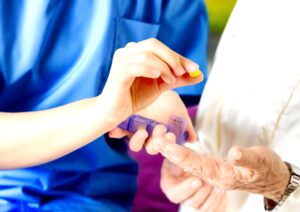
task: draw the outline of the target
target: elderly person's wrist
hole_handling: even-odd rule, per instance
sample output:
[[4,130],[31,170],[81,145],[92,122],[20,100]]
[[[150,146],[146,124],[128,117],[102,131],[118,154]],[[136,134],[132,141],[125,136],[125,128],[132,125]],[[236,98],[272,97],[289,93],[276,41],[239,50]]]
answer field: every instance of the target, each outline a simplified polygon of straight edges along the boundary
[[297,190],[300,184],[300,169],[297,167],[285,162],[286,165],[289,171],[289,175],[288,179],[289,179],[287,184],[282,194],[281,193],[281,198],[278,200],[274,201],[265,197],[264,200],[264,206],[266,211],[277,211],[284,203],[291,194],[296,190]]
[[290,180],[291,176],[291,174],[288,165],[282,161],[283,164],[282,169],[277,171],[282,173],[282,180],[275,184],[273,184],[275,185],[269,188],[271,189],[270,192],[266,195],[265,196],[266,198],[274,201],[275,202],[279,202],[281,199],[286,190]]

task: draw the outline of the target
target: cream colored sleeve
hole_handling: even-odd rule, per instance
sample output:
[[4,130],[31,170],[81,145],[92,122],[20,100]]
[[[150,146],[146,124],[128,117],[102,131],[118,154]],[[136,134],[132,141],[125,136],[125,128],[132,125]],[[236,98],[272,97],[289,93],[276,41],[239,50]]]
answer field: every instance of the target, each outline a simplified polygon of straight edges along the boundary
[[[300,63],[299,59],[300,51],[300,30],[294,27],[300,19],[300,14],[298,10],[300,2],[288,0],[289,4],[284,4],[280,1],[269,0],[259,1],[239,0],[233,12],[220,42],[214,64],[201,100],[197,117],[197,130],[199,142],[194,147],[200,152],[222,157],[226,157],[229,148],[236,144],[245,147],[257,145],[267,146],[279,154],[283,160],[290,162],[299,167],[300,163],[299,151],[300,147]],[[264,211],[263,204],[263,196],[254,194],[246,195],[234,191],[228,201],[228,211]],[[298,188],[284,205],[281,211],[300,211],[300,191]]]

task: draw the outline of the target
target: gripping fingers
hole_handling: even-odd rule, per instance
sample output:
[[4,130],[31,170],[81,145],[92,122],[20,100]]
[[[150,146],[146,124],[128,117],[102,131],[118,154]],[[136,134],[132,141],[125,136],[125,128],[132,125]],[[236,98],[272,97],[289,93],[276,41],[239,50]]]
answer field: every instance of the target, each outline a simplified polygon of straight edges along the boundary
[[176,142],[176,137],[173,133],[169,132],[165,134],[165,137],[161,136],[162,137],[158,137],[151,143],[153,144],[153,148],[158,152],[159,152],[164,156],[165,156],[165,152],[164,149],[166,145],[171,144],[175,144]]
[[187,69],[187,71],[191,77],[199,77],[197,76],[201,75],[203,79],[203,75],[202,72],[199,71],[199,65],[186,58],[179,55],[180,59],[180,62],[182,66],[183,66],[186,71]]
[[139,63],[135,64],[128,64],[124,65],[123,70],[123,71],[128,73],[128,75],[122,74],[118,75],[122,77],[123,75],[123,79],[122,81],[127,84],[127,83],[132,81],[134,79],[132,78],[141,77],[151,78],[154,79],[159,78],[160,74],[161,76],[161,71],[159,70],[157,70],[153,67],[145,64]]
[[148,154],[153,155],[159,153],[157,152],[159,151],[155,150],[154,145],[155,145],[154,143],[154,139],[156,138],[165,136],[167,130],[165,126],[163,125],[156,125],[154,129],[150,138],[147,142],[145,147]]
[[129,142],[129,147],[132,151],[137,152],[141,150],[142,149],[145,142],[148,136],[148,134],[146,130],[144,129],[140,129],[136,131],[131,138]]
[[202,79],[203,77],[202,73],[199,70],[199,65],[173,51],[168,47],[153,37],[149,39],[145,40],[138,43],[131,42],[126,45],[125,48],[118,49],[115,55],[118,61],[126,59],[138,53],[145,52],[149,52],[156,56],[166,64],[171,70],[172,75],[177,76],[181,76],[185,74],[185,73],[189,73],[190,77],[197,77],[200,75]]
[[113,129],[109,132],[109,137],[112,138],[122,138],[126,136],[129,136],[130,134],[129,132],[120,128],[117,127]]
[[146,40],[138,43],[141,48],[145,50],[153,52],[156,55],[160,58],[166,63],[167,63],[170,68],[172,69],[173,73],[177,76],[181,76],[186,72],[181,64],[179,55],[175,52],[159,41],[156,39],[152,38],[147,40]]
[[195,63],[185,58],[173,51],[165,45],[156,39],[152,38],[147,40],[146,40],[139,43],[140,46],[145,49],[151,51],[155,54],[160,58],[166,62],[176,76],[181,76],[186,73],[190,73],[194,72],[199,69],[199,66]]
[[177,81],[176,80],[176,79],[169,67],[168,64],[167,64],[156,55],[149,51],[141,51],[143,52],[139,52],[132,56],[133,57],[128,58],[127,63],[140,63],[148,65],[153,67],[154,69],[162,71],[161,72],[161,77],[166,83],[171,84]]

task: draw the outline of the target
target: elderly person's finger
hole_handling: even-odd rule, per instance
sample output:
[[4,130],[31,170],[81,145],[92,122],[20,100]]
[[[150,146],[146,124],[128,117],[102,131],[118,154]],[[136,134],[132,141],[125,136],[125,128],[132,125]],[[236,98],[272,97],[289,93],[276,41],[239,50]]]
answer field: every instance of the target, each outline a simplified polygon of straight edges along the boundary
[[198,191],[193,194],[193,195],[183,202],[184,205],[197,209],[199,209],[207,200],[212,193],[214,187],[204,181],[203,184],[199,190],[198,188]]
[[199,207],[197,212],[205,212],[209,211],[218,212],[222,212],[226,211],[226,191],[215,188],[214,188],[211,193],[210,195],[204,203],[204,204]]
[[174,134],[170,132],[168,132],[165,136],[155,137],[155,139],[153,139],[152,144],[153,142],[153,147],[156,151],[160,152],[164,157],[165,150],[164,150],[167,145],[170,144],[175,144],[176,140],[176,138],[175,134]]
[[176,203],[181,203],[192,196],[193,194],[197,192],[200,187],[202,186],[202,182],[201,179],[192,176],[188,177],[184,175],[184,174],[180,168],[176,166],[167,160],[164,160],[162,168],[161,177],[161,182],[160,182],[162,190],[166,195],[171,202]]
[[183,170],[192,174],[196,176],[205,177],[203,178],[208,179],[211,181],[215,180],[223,176],[223,170],[221,170],[222,166],[219,165],[220,161],[217,160],[209,156],[201,155],[194,151],[186,147],[175,144],[168,144],[166,145],[161,147],[161,153],[172,162],[177,165],[183,168]]
[[235,147],[228,153],[228,163],[222,160],[214,157],[197,154],[197,153],[180,145],[172,144],[168,144],[160,148],[165,157],[177,165],[183,168],[183,170],[196,176],[200,176],[202,179],[219,188],[229,190],[237,189],[259,194],[278,202],[285,190],[290,178],[290,173],[287,166],[275,152],[265,147],[259,146],[248,148]]
[[222,159],[200,154],[194,151],[189,148],[175,144],[165,144],[160,147],[160,152],[173,163],[181,167],[184,171],[201,178],[209,183],[222,189],[235,189],[238,187],[240,182],[236,182],[235,172],[240,173],[239,169],[235,170],[233,165],[229,164],[222,160]]
[[211,191],[205,200],[200,203],[197,207],[193,207],[195,208],[197,212],[204,212],[211,211],[216,212],[220,211],[225,211],[224,203],[226,194],[224,190],[220,190],[214,187],[212,187]]
[[145,143],[147,138],[148,138],[148,134],[146,130],[144,129],[140,129],[136,131],[131,137],[129,141],[129,147],[132,151],[137,152],[141,150],[143,148],[144,144]]
[[167,136],[166,135],[167,130],[165,126],[161,124],[160,124],[156,126],[155,126],[152,133],[151,137],[147,140],[145,147],[148,154],[153,155],[157,154],[158,152],[154,147],[154,143],[153,141],[155,138]]

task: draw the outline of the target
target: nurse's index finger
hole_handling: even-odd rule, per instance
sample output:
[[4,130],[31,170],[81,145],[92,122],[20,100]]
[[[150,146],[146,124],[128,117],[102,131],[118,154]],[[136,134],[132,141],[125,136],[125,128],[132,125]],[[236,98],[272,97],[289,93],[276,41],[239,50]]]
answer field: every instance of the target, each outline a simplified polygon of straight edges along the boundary
[[152,38],[147,40],[146,40],[139,43],[142,48],[143,49],[151,51],[164,61],[172,69],[173,73],[177,76],[182,76],[183,74],[197,71],[199,68],[198,64],[195,63],[190,60],[187,59],[175,52],[165,45],[156,39]]

